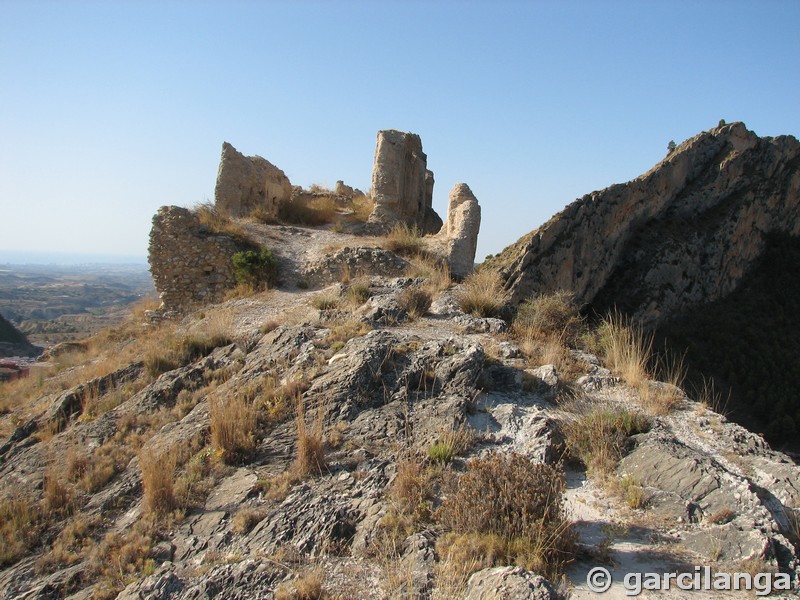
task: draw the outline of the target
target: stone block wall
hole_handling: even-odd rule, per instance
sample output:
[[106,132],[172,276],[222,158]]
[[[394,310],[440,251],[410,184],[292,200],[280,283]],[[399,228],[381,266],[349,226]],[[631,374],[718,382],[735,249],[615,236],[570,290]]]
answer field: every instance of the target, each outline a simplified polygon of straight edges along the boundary
[[228,236],[216,234],[201,224],[194,213],[185,208],[174,206],[165,206],[160,208],[154,217],[149,240],[149,263],[155,286],[160,294],[163,310],[183,312],[191,306],[218,300],[235,284],[231,261],[233,254],[243,249],[241,245]]

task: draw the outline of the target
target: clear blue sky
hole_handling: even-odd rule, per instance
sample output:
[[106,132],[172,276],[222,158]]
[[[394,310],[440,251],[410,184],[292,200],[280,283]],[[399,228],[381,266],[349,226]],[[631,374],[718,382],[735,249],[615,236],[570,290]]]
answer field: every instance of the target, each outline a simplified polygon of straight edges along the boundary
[[333,184],[338,178],[363,189],[369,188],[376,131],[391,128],[419,133],[436,179],[434,206],[444,217],[449,189],[458,181],[469,183],[484,209],[478,257],[497,252],[583,194],[637,177],[663,157],[669,140],[679,142],[724,120],[742,120],[759,135],[800,134],[800,5],[799,1],[461,2],[162,2],[1,0],[0,19],[0,249],[61,251],[145,256],[152,213],[163,204],[191,205],[212,198],[221,146],[227,140],[246,154],[260,154],[283,169],[295,185]]

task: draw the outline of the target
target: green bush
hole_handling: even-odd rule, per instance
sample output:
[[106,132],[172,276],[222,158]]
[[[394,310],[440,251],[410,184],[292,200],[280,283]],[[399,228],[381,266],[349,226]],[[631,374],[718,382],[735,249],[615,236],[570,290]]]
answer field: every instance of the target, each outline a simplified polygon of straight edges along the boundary
[[263,284],[270,288],[277,282],[278,270],[277,261],[270,249],[263,248],[258,252],[252,250],[237,252],[232,257],[232,263],[236,284],[257,287]]

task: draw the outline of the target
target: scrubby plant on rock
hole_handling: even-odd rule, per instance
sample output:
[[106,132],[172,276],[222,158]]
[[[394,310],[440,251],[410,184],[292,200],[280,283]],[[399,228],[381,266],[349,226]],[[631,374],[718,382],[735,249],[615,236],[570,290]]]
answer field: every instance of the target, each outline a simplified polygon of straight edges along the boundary
[[470,461],[466,471],[459,479],[455,494],[445,500],[436,513],[437,522],[450,531],[440,542],[440,554],[449,560],[473,565],[476,570],[490,566],[514,564],[537,572],[549,578],[557,578],[573,557],[574,537],[564,505],[565,484],[562,472],[550,465],[534,463],[522,455],[491,453],[487,457]]
[[231,259],[235,279],[238,285],[247,285],[257,288],[263,286],[271,287],[277,283],[278,273],[278,267],[277,260],[270,249],[262,248],[257,252],[253,250],[241,251],[234,254]]

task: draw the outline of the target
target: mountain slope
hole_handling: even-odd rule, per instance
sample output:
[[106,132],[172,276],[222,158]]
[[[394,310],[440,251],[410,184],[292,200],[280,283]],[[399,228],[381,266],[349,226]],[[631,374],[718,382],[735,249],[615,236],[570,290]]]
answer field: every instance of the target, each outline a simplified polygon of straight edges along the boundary
[[34,355],[38,353],[38,349],[33,346],[28,340],[25,335],[15,328],[10,322],[0,315],[0,357],[7,356],[17,356]]
[[502,270],[516,303],[532,295],[562,289],[574,292],[578,302],[602,312],[614,306],[650,326],[683,310],[721,298],[734,290],[746,271],[762,255],[768,233],[800,234],[800,144],[794,137],[759,138],[739,122],[706,131],[686,141],[650,171],[635,180],[584,196],[570,205],[543,226],[522,238],[487,263]]

